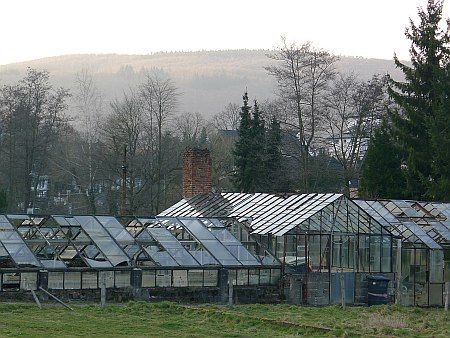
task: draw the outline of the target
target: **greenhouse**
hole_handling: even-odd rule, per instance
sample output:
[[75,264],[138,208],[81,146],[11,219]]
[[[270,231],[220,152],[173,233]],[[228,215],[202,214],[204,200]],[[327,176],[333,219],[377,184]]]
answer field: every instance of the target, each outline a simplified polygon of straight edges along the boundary
[[365,210],[374,218],[394,235],[402,239],[401,258],[401,266],[399,270],[401,274],[401,302],[406,305],[431,306],[443,306],[444,281],[450,281],[450,204],[399,200],[390,200],[368,201],[356,200],[355,202]]
[[[383,228],[381,224],[356,204],[341,194],[312,194],[292,195],[285,198],[280,196],[268,194],[256,194],[227,193],[218,195],[204,195],[181,201],[161,214],[165,216],[179,216],[228,217],[236,219],[244,228],[248,228],[257,241],[285,263],[292,266],[306,266],[313,271],[335,271],[392,272],[392,257],[395,244],[389,231]],[[240,227],[232,229],[233,234],[240,240]]]
[[[288,281],[293,279],[288,276],[297,274],[296,284],[300,284],[300,302],[319,305],[339,302],[343,292],[348,303],[366,302],[367,277],[371,275],[383,275],[391,280],[390,297],[395,295],[396,275],[401,273],[401,293],[396,295],[405,305],[443,306],[444,281],[449,279],[449,241],[450,205],[441,203],[428,203],[401,201],[373,201],[351,200],[341,194],[303,194],[289,195],[224,193],[199,195],[189,199],[184,199],[161,214],[165,216],[220,217],[233,218],[240,226],[230,229],[239,240],[241,228],[246,228],[261,246],[266,248],[282,262],[284,278]],[[341,292],[340,278],[346,279],[345,291]],[[401,266],[396,264],[401,259]]]
[[[228,231],[223,221],[212,218],[178,218],[156,217],[147,218],[129,217],[117,218],[109,216],[62,216],[0,215],[0,267],[2,291],[36,290],[40,286],[50,290],[69,290],[98,289],[104,286],[111,289],[130,288],[136,289],[155,288],[217,288],[231,280],[237,286],[256,286],[260,288],[278,285],[280,277],[280,261],[263,250],[253,254]],[[246,246],[256,248],[256,244],[249,241]]]
[[239,236],[243,228],[248,229],[253,238],[282,262],[285,286],[288,290],[287,298],[294,303],[321,305],[340,302],[342,297],[340,278],[346,278],[345,297],[347,303],[366,303],[366,275],[373,273],[384,273],[393,280],[394,260],[396,249],[396,242],[393,235],[358,205],[341,194],[300,194],[283,196],[261,193],[252,194],[234,193],[198,195],[188,200],[184,199],[161,214],[165,216],[220,217],[234,218],[236,223],[230,230],[241,242],[246,240]]
[[228,297],[228,288],[236,287],[235,292],[250,301],[274,301],[278,296],[296,304],[326,305],[340,303],[363,304],[368,302],[368,280],[374,276],[388,278],[390,287],[386,292],[390,299],[411,306],[443,306],[444,283],[450,280],[450,204],[392,200],[367,201],[349,199],[341,194],[298,194],[280,195],[261,193],[224,193],[220,194],[203,194],[182,200],[155,217],[125,216],[121,217],[103,216],[52,215],[48,216],[24,215],[0,215],[0,271],[1,291],[35,290],[41,287],[52,291],[97,290],[105,287],[112,292],[132,290],[133,295],[158,295],[167,296],[178,290],[175,297],[181,297],[181,290],[192,299],[208,301],[222,301]]

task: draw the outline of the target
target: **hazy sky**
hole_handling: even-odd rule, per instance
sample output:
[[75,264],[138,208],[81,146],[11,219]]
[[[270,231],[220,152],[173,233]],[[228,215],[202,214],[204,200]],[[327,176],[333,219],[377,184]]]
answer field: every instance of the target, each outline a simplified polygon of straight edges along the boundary
[[[408,58],[408,44],[403,34],[409,17],[417,18],[417,6],[426,4],[426,0],[254,0],[98,0],[0,0],[0,64],[8,63],[64,54],[91,53],[146,54],[159,51],[180,51],[249,48],[274,48],[279,44],[281,34],[300,43],[309,40],[317,46],[337,54],[391,59],[395,50],[402,59]],[[449,17],[449,4],[445,3],[444,16]]]

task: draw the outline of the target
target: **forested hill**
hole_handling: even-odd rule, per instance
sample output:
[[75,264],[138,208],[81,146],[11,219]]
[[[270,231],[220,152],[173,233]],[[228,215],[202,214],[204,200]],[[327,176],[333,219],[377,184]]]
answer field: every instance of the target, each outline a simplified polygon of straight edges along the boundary
[[[265,100],[274,96],[275,83],[263,68],[273,62],[266,55],[272,51],[266,50],[227,50],[223,51],[212,51],[157,53],[149,55],[118,55],[114,54],[98,55],[70,55],[46,58],[30,61],[0,66],[0,84],[13,83],[23,76],[27,67],[49,70],[54,85],[63,86],[70,89],[74,86],[76,73],[86,68],[93,74],[98,88],[106,100],[119,96],[130,87],[134,86],[141,80],[144,69],[158,68],[169,74],[181,92],[179,111],[184,112],[199,112],[209,117],[218,112],[229,102],[240,102],[243,91],[247,88],[251,98]],[[364,78],[369,78],[372,74],[379,73],[383,74],[388,73],[397,78],[401,76],[392,60],[372,59],[367,59],[356,57],[341,57],[336,69],[343,72],[353,72]]]

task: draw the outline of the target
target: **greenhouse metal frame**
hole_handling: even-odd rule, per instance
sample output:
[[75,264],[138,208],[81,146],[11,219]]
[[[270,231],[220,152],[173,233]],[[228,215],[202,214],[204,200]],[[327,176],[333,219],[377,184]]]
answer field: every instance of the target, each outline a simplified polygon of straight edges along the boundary
[[[358,274],[383,274],[394,280],[397,274],[401,274],[401,293],[397,294],[404,305],[435,306],[443,306],[444,281],[450,281],[450,254],[449,250],[450,228],[450,204],[395,200],[375,201],[351,200],[341,194],[307,194],[279,195],[260,193],[251,194],[237,193],[223,193],[196,196],[188,200],[184,199],[165,211],[160,215],[177,216],[231,217],[249,229],[258,242],[282,261],[284,271],[292,271],[294,266],[305,273],[323,272],[331,274],[352,272]],[[329,300],[332,301],[332,278],[329,277],[330,289]],[[401,265],[396,264],[400,256]],[[231,231],[239,238],[238,233]],[[398,246],[402,248],[398,254]]]
[[425,202],[402,200],[378,200],[370,201],[356,200],[355,202],[359,205],[393,234],[402,239],[401,260],[401,267],[397,267],[401,273],[401,289],[402,293],[401,300],[404,305],[433,306],[443,306],[443,295],[445,281],[450,281],[450,204],[446,203]]
[[233,284],[238,285],[277,285],[280,277],[280,262],[267,254],[261,257],[252,254],[226,229],[221,220],[209,218],[126,217],[118,218],[110,216],[16,215],[0,215],[0,227],[1,287],[3,291],[37,289],[39,272],[43,270],[48,271],[48,288],[61,290],[88,289],[99,288],[101,281],[105,281],[108,288],[131,287],[134,271],[139,270],[142,287],[217,287],[219,270],[226,270],[234,277]]

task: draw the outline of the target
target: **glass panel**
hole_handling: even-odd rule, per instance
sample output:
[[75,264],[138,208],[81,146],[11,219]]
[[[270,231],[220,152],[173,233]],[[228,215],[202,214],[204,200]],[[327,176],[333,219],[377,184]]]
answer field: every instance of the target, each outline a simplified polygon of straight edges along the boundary
[[216,270],[204,270],[204,286],[213,286],[213,287],[217,286],[218,280],[218,271]]
[[237,270],[237,285],[248,285],[248,270],[246,269],[241,269]]
[[238,259],[241,264],[246,265],[261,265],[257,259],[227,230],[225,229],[212,229],[211,232],[233,255],[234,257]]
[[260,285],[269,285],[270,283],[270,269],[261,269],[260,272]]
[[160,248],[156,246],[148,246],[150,247],[145,247],[144,249],[148,254],[158,265],[170,267],[179,266],[179,265],[172,257],[168,252],[164,251],[160,251],[159,252]]
[[297,245],[296,243],[297,254],[296,265],[304,265],[306,264],[305,249],[305,239],[306,235],[298,235],[297,238]]
[[391,238],[387,236],[383,236],[382,241],[381,263],[381,272],[391,272],[391,256],[392,258],[391,251]]
[[188,278],[189,286],[196,286],[200,287],[203,286],[203,270],[189,270],[188,273]]
[[129,263],[129,258],[122,249],[113,239],[111,236],[95,218],[91,216],[75,216],[75,218],[80,224],[82,228],[92,239],[97,246],[112,264],[116,266],[124,262]]
[[66,268],[66,264],[62,261],[58,260],[51,259],[53,260],[41,260],[42,265],[46,268],[54,268],[52,269],[59,268]]
[[274,237],[276,244],[276,248],[275,252],[277,257],[282,260],[283,259],[284,251],[284,236],[278,236],[280,237],[275,236]]
[[200,222],[197,220],[181,220],[185,227],[193,236],[197,238],[200,243],[224,266],[236,266],[241,265],[237,259],[227,250],[223,244],[219,242],[215,236]]
[[106,286],[106,288],[113,288],[114,286],[114,272],[112,271],[100,271],[99,274],[99,287],[101,287],[101,284],[104,282]]
[[237,285],[236,284],[237,273],[236,270],[228,270],[229,277],[232,281],[233,285]]
[[332,258],[333,267],[341,267],[342,251],[342,247],[341,236],[335,235],[334,234],[332,245],[333,245]]
[[273,285],[275,285],[279,283],[281,277],[281,273],[280,269],[271,269],[271,282],[269,282]]
[[359,248],[358,255],[359,253],[358,270],[361,271],[369,271],[369,261],[370,263],[369,254],[369,236],[365,235],[360,235],[359,238]]
[[173,270],[173,286],[176,287],[187,287],[188,285],[187,270]]
[[172,256],[179,265],[184,266],[198,266],[198,263],[189,253],[177,239],[165,228],[147,228],[147,230],[155,240],[159,242],[164,249]]
[[381,240],[379,236],[369,236],[370,242],[370,271],[373,272],[379,272],[380,270],[380,263],[381,255],[380,257],[381,249]]
[[33,272],[28,272],[26,273],[21,273],[20,284],[20,289],[25,290],[36,290],[37,288],[37,273]]
[[200,251],[190,251],[190,254],[199,262],[201,266],[216,265],[220,265],[209,253],[209,252],[202,250],[198,250]]
[[98,268],[103,267],[103,268],[108,267],[112,267],[111,263],[108,261],[100,261],[91,259],[84,257],[84,259],[90,267],[94,268]]
[[349,236],[342,235],[341,238],[342,243],[341,252],[341,266],[344,268],[348,268],[349,266]]
[[427,251],[429,250],[423,249],[415,249],[415,259],[414,264],[412,267],[414,275],[414,285],[415,299],[416,305],[423,306],[428,306],[428,294],[427,271]]
[[48,275],[48,288],[56,290],[63,289],[63,285],[64,273],[62,272],[49,272]]
[[348,267],[352,269],[356,268],[355,267],[356,248],[355,247],[355,237],[357,236],[347,236],[348,246]]
[[125,287],[129,287],[131,282],[131,273],[128,271],[116,271],[115,274],[115,287],[118,288]]
[[402,303],[406,306],[410,306],[414,305],[414,250],[402,248],[402,257],[401,255],[402,260],[401,264],[402,264],[401,270],[402,278],[401,282],[402,284]]
[[0,241],[3,246],[11,257],[12,260],[18,265],[30,265],[38,267],[41,267],[41,264],[28,247],[22,238],[16,230],[3,215],[0,215]]
[[2,276],[2,290],[19,290],[20,288],[20,273],[3,273]]
[[441,250],[430,250],[430,272],[429,281],[432,283],[439,283],[443,282],[443,264],[444,258],[443,251]]
[[81,272],[65,272],[64,277],[64,288],[67,289],[80,289],[81,287]]
[[170,287],[172,283],[172,279],[171,274],[172,276],[172,271],[170,270],[157,270],[156,273],[156,286],[159,287]]
[[83,272],[82,275],[82,288],[85,289],[96,289],[97,287],[97,273],[95,272]]
[[259,283],[259,270],[257,269],[250,269],[249,272],[249,285],[258,285]]
[[309,263],[312,270],[318,270],[320,267],[320,235],[309,235],[308,238],[309,259]]
[[121,244],[130,244],[134,243],[134,239],[131,235],[122,225],[115,217],[109,216],[96,216],[97,219],[110,234],[115,240]]
[[142,287],[155,287],[155,275],[156,275],[154,270],[143,270],[142,273]]

